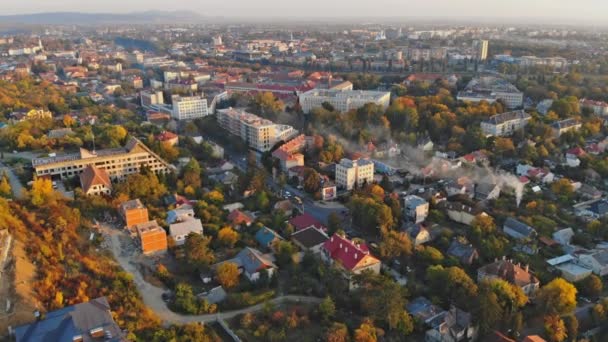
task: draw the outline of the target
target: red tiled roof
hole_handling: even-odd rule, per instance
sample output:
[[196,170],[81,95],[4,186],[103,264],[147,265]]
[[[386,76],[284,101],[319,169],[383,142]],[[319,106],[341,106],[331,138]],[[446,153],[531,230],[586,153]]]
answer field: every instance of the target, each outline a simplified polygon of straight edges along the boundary
[[576,156],[580,156],[585,155],[585,151],[580,147],[574,147],[576,148],[572,148],[567,151],[567,154],[575,155]]
[[163,131],[158,135],[156,137],[157,140],[162,141],[168,141],[174,139],[179,137],[175,134],[171,132],[167,131]]
[[250,218],[250,217],[239,210],[233,210],[228,216],[228,220],[233,223],[232,224],[236,225],[245,224],[249,224],[254,221]]
[[96,168],[90,165],[85,168],[80,177],[81,186],[85,193],[94,185],[103,185],[108,188],[111,188],[111,183],[108,175],[106,171],[102,169]]
[[322,223],[316,219],[311,215],[307,213],[294,217],[287,222],[293,226],[294,226],[295,230],[297,231],[313,226],[318,229],[326,231],[326,227]]
[[354,270],[365,257],[373,258],[372,262],[378,262],[380,261],[369,254],[369,250],[365,244],[355,244],[350,240],[335,233],[332,237],[323,244],[324,249],[332,259],[339,262],[346,270]]

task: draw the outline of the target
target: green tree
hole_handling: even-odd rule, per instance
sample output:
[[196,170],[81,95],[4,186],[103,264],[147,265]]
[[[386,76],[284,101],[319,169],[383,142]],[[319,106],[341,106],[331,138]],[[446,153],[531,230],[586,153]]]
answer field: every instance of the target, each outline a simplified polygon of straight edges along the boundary
[[389,258],[406,257],[411,256],[412,252],[412,243],[409,237],[406,233],[395,231],[390,231],[383,235],[382,241],[379,246],[380,252],[380,256],[384,258]]
[[563,317],[564,324],[566,328],[566,332],[568,337],[570,341],[576,341],[577,339],[578,333],[579,323],[575,315],[568,315]]
[[336,309],[335,304],[331,297],[327,295],[319,305],[318,307],[318,311],[323,321],[328,322],[334,317]]
[[201,173],[202,171],[199,163],[193,157],[184,167],[182,177],[185,186],[191,186],[195,189],[201,188]]
[[603,286],[602,279],[594,274],[592,274],[586,278],[582,282],[582,291],[585,296],[591,297],[595,298],[600,296],[603,290]]
[[186,241],[184,246],[186,261],[193,267],[198,270],[205,269],[215,261],[215,257],[212,250],[208,247],[211,241],[211,237],[205,237],[195,233],[191,233],[186,237]]

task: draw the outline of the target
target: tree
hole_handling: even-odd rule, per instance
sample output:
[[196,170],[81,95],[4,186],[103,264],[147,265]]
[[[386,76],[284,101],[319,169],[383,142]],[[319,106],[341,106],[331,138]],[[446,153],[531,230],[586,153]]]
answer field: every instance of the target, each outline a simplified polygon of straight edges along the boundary
[[492,331],[501,320],[503,313],[502,307],[499,304],[497,295],[487,287],[485,287],[480,290],[480,294],[478,298],[477,309],[477,315],[482,333],[486,333]]
[[215,257],[212,251],[209,247],[211,237],[204,237],[198,234],[194,233],[190,233],[186,238],[185,246],[184,246],[186,261],[192,266],[198,270],[204,269],[213,263],[215,259]]
[[479,234],[484,236],[493,233],[496,229],[496,225],[493,218],[491,216],[487,215],[480,214],[475,217],[471,224],[472,231],[479,232]]
[[371,320],[367,319],[361,323],[358,329],[355,330],[354,337],[355,342],[377,342],[377,333],[376,328]]
[[544,319],[544,324],[545,332],[548,337],[550,341],[557,342],[561,342],[565,340],[567,336],[566,328],[563,320],[557,315],[547,315]]
[[586,278],[582,282],[582,291],[585,296],[591,297],[595,298],[600,296],[603,290],[603,286],[602,279],[594,274],[592,274]]
[[[433,291],[446,300],[450,300],[455,302],[457,306],[465,308],[470,308],[478,292],[478,287],[463,269],[453,266],[454,267],[445,268],[440,265],[436,265],[428,267],[426,274],[426,279],[428,284]],[[449,283],[449,287],[445,285]]]
[[221,264],[216,268],[216,277],[219,283],[225,288],[229,289],[235,287],[239,282],[239,272],[238,265],[232,262],[225,262]]
[[67,114],[63,116],[63,122],[64,126],[68,128],[73,126],[75,125],[75,121],[73,117],[71,115],[67,115]]
[[336,308],[334,303],[331,297],[327,295],[319,305],[318,307],[318,311],[323,321],[327,322],[332,319],[335,313]]
[[496,152],[502,155],[510,155],[515,151],[515,147],[512,140],[509,138],[499,137],[495,139],[494,146]]
[[561,278],[556,278],[539,290],[536,299],[538,306],[542,311],[551,315],[563,315],[571,313],[576,307],[576,298],[577,290],[572,284]]
[[321,186],[321,178],[319,174],[314,169],[310,168],[306,168],[304,171],[304,176],[303,187],[306,192],[311,193],[315,193],[319,191]]
[[32,205],[36,206],[40,206],[44,204],[49,204],[48,201],[51,197],[53,193],[53,189],[51,180],[46,178],[36,178],[33,180],[32,187],[30,193],[30,198]]
[[566,331],[567,335],[571,341],[576,341],[578,334],[579,323],[575,315],[568,315],[563,317],[564,325],[565,323]]
[[562,178],[552,183],[551,188],[554,193],[558,196],[563,196],[568,199],[571,198],[574,193],[574,189],[572,184],[570,180],[566,178]]
[[347,326],[345,324],[341,323],[334,322],[327,330],[325,335],[326,339],[326,342],[348,342],[349,338],[349,334]]
[[256,207],[261,211],[265,211],[269,209],[270,204],[270,200],[267,193],[264,191],[260,191],[256,197]]
[[337,231],[341,229],[341,226],[342,220],[339,215],[335,212],[331,212],[328,217],[328,232],[330,236],[334,234]]
[[0,181],[0,196],[5,197],[10,197],[12,194],[12,188],[6,174],[5,173]]
[[239,238],[239,234],[235,230],[230,227],[225,227],[221,229],[220,229],[218,233],[218,241],[224,245],[229,247],[232,248],[238,240]]
[[296,250],[295,246],[290,241],[279,240],[281,241],[276,242],[273,247],[275,252],[277,263],[280,265],[290,265],[292,262],[292,257]]
[[268,118],[272,120],[276,119],[277,115],[282,111],[285,106],[283,102],[275,98],[275,96],[270,92],[265,92],[261,93],[257,93],[252,99],[250,106],[250,110],[254,113],[259,114],[263,117]]
[[191,186],[197,189],[201,187],[201,168],[199,163],[193,158],[183,167],[183,173],[182,177],[185,186]]
[[179,283],[175,288],[174,300],[173,303],[176,308],[181,311],[191,314],[197,313],[197,307],[196,298],[193,293],[192,287],[185,283]]
[[380,256],[384,258],[395,258],[405,256],[410,256],[412,253],[412,243],[409,237],[406,233],[402,232],[394,231],[390,231],[383,235],[383,239],[379,246],[380,252]]

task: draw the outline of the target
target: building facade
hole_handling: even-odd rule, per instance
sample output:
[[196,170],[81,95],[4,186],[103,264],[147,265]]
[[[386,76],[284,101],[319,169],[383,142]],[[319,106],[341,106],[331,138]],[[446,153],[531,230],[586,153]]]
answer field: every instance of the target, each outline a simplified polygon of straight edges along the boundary
[[481,122],[481,131],[487,136],[508,136],[521,129],[524,129],[527,124],[531,120],[531,116],[522,110],[518,111],[513,111],[495,115]]
[[335,175],[336,185],[341,188],[348,190],[352,190],[355,186],[360,187],[367,183],[370,184],[373,182],[374,172],[374,165],[372,161],[366,160],[352,160],[344,158],[336,166]]
[[352,109],[358,109],[368,103],[373,103],[382,106],[385,110],[390,105],[390,92],[353,90],[327,89],[314,89],[299,95],[299,102],[302,108],[303,112],[308,113],[316,108],[320,108],[326,102],[332,105],[337,111],[346,112]]
[[199,96],[183,97],[175,94],[172,98],[172,109],[171,114],[174,119],[179,120],[188,120],[205,117],[210,114],[209,113],[206,99]]

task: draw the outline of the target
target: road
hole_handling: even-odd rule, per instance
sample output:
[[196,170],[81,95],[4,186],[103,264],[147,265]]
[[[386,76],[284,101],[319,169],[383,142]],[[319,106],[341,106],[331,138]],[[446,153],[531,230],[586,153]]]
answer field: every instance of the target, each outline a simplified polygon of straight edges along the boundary
[[[166,303],[162,299],[162,294],[167,290],[148,283],[143,277],[135,264],[132,260],[133,256],[126,247],[129,237],[123,232],[104,224],[100,224],[100,228],[104,235],[112,253],[122,268],[131,275],[146,305],[157,314],[164,323],[181,324],[192,322],[199,322],[206,323],[215,322],[219,320],[227,320],[242,314],[256,312],[263,309],[264,303],[259,304],[238,310],[219,312],[214,314],[200,315],[186,315],[173,312],[168,308]],[[319,304],[322,298],[303,296],[287,295],[271,299],[269,302],[276,304],[288,302]]]
[[0,174],[4,174],[3,173],[7,174],[8,178],[9,181],[13,192],[14,198],[18,199],[22,198],[22,197],[24,193],[24,188],[17,176],[16,176],[11,168],[7,166],[0,162]]

